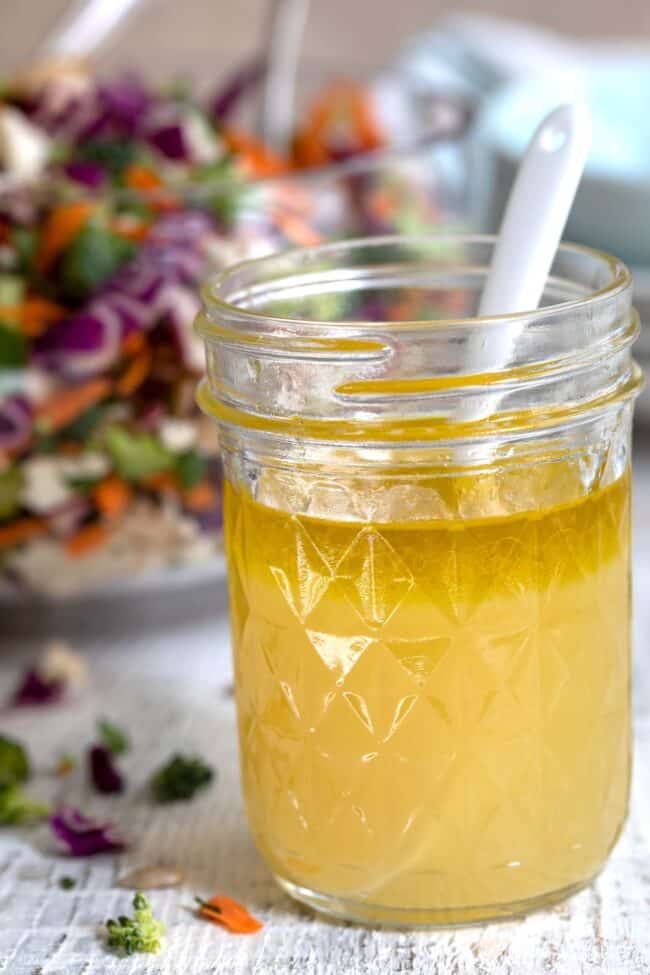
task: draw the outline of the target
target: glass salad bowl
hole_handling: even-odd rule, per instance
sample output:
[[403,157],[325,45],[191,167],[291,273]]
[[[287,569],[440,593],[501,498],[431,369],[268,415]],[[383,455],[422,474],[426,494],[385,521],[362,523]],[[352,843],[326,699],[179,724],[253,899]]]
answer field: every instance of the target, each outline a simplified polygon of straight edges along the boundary
[[68,597],[113,586],[128,590],[137,579],[179,569],[221,571],[221,464],[216,434],[195,405],[195,387],[204,367],[203,353],[192,327],[199,305],[199,286],[206,274],[238,261],[292,247],[352,236],[420,232],[463,225],[467,210],[463,133],[467,120],[464,108],[451,113],[449,125],[397,148],[372,128],[359,86],[340,86],[327,98],[334,101],[325,135],[308,122],[296,135],[290,162],[223,121],[224,93],[205,111],[181,93],[153,93],[134,78],[99,83],[74,73],[20,90],[0,111],[5,170],[0,176],[0,593],[7,597]]

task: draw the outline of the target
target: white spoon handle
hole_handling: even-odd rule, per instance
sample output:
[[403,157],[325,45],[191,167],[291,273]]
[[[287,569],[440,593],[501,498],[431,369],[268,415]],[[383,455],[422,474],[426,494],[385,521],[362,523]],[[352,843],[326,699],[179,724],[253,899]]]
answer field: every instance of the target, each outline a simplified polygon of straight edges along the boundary
[[41,46],[39,52],[42,57],[68,57],[83,58],[92,55],[95,51],[119,25],[123,23],[136,6],[140,5],[141,0],[76,0],[66,11],[49,36]]
[[309,12],[309,0],[272,0],[266,38],[267,54],[267,68],[262,93],[258,127],[260,136],[265,143],[281,154],[287,151],[294,122],[296,78],[303,36]]
[[520,312],[537,308],[578,187],[587,157],[591,135],[590,115],[586,107],[574,104],[561,106],[549,114],[535,132],[521,164],[507,204],[487,281],[479,306],[479,316],[487,316]]

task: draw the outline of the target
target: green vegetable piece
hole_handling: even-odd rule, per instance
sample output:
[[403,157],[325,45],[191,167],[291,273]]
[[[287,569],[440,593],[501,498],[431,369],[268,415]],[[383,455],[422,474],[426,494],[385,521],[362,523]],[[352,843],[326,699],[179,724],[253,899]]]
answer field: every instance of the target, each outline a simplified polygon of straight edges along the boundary
[[[32,449],[34,453],[41,454],[50,454],[56,452],[58,445],[58,440],[57,436],[41,434],[33,445]],[[36,427],[36,432],[38,433],[38,427]]]
[[188,489],[192,488],[205,477],[207,470],[207,462],[205,458],[194,451],[190,451],[180,456],[176,464],[176,473],[183,488]]
[[75,420],[60,431],[61,438],[67,440],[73,440],[84,443],[90,436],[99,423],[105,412],[105,404],[96,404],[78,416]]
[[0,368],[14,368],[24,366],[27,360],[27,341],[25,337],[11,325],[0,323]]
[[97,723],[98,732],[103,742],[110,751],[116,756],[126,753],[130,748],[131,743],[127,734],[114,724],[106,719],[100,719]]
[[0,472],[0,521],[13,517],[20,508],[20,493],[22,488],[23,480],[19,466],[15,465]]
[[79,160],[99,163],[107,169],[113,177],[119,177],[123,170],[140,158],[142,154],[141,146],[135,141],[126,139],[97,139],[84,141],[78,148],[76,156]]
[[117,202],[115,211],[118,215],[131,216],[146,221],[151,219],[155,216],[155,212],[152,207],[141,201],[136,199],[129,199]]
[[133,899],[134,918],[119,916],[117,920],[111,919],[106,922],[106,926],[108,937],[107,942],[109,947],[121,954],[130,955],[137,953],[156,953],[161,949],[165,928],[163,924],[155,919],[150,903],[144,893],[138,892]]
[[25,227],[15,226],[11,232],[11,242],[16,253],[18,266],[22,271],[26,271],[30,270],[33,264],[38,244],[38,235],[35,230]]
[[72,877],[63,875],[65,876],[60,877],[58,883],[60,888],[64,890],[70,890],[75,888],[77,883],[76,879]]
[[78,233],[60,261],[60,285],[64,298],[71,302],[81,302],[87,299],[117,271],[121,265],[131,257],[135,250],[133,243],[116,234],[96,222],[90,221]]
[[119,474],[129,481],[139,481],[151,475],[173,469],[176,457],[154,435],[130,433],[122,427],[112,426],[105,430],[105,445]]
[[0,825],[16,825],[36,822],[45,818],[49,815],[50,810],[48,806],[32,799],[24,794],[21,786],[17,783],[0,788]]
[[[206,184],[205,195],[205,203],[211,209],[218,220],[227,228],[233,225],[250,192],[233,156],[226,155],[217,161],[205,164],[196,169],[193,175],[195,183]],[[215,184],[213,189],[209,184]]]
[[198,756],[188,757],[178,753],[167,763],[154,773],[151,782],[152,791],[155,799],[161,803],[192,798],[197,791],[206,786],[213,780],[214,774],[212,769]]
[[15,740],[5,736],[0,736],[0,790],[24,782],[28,779],[30,772],[30,767],[28,755],[25,747]]
[[25,291],[25,283],[22,277],[17,275],[5,274],[0,274],[0,306],[9,306],[18,304],[22,301]]

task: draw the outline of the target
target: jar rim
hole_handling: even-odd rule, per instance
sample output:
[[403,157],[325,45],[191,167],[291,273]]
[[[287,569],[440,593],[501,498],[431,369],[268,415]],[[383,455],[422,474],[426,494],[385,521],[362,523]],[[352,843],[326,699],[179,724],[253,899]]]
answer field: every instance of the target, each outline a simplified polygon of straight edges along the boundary
[[[322,336],[324,328],[330,327],[339,332],[347,328],[358,331],[365,322],[341,319],[334,321],[279,316],[238,304],[222,296],[227,286],[244,271],[261,271],[295,256],[302,266],[320,259],[376,247],[423,245],[429,243],[472,246],[494,246],[499,238],[493,234],[455,233],[437,233],[406,235],[393,234],[354,238],[301,248],[292,248],[276,253],[239,262],[207,278],[200,291],[205,314],[195,324],[199,333],[207,340],[218,326],[210,320],[213,314],[244,327],[260,322],[291,330],[298,328],[308,331],[317,330]],[[562,241],[556,256],[575,256],[589,259],[609,271],[610,279],[605,285],[587,294],[527,310],[497,315],[400,320],[387,322],[371,322],[374,329],[381,328],[384,324],[394,330],[442,324],[446,327],[487,324],[525,322],[530,325],[555,313],[567,314],[617,296],[631,286],[632,276],[626,265],[612,254],[585,245]]]

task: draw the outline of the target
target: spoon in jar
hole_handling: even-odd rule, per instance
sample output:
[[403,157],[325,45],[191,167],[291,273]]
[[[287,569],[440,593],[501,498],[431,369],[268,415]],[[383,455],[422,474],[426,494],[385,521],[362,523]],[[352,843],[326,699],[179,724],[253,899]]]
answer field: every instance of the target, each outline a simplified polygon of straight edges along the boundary
[[[575,103],[559,106],[543,119],[531,139],[520,166],[508,200],[478,310],[478,317],[500,316],[535,310],[538,306],[577,191],[587,158],[591,139],[591,116],[585,105]],[[504,369],[510,362],[522,324],[505,322],[497,335],[482,335],[480,324],[468,343],[467,368],[474,373]],[[490,395],[461,408],[461,419],[466,421],[488,417],[495,405],[494,395]]]

